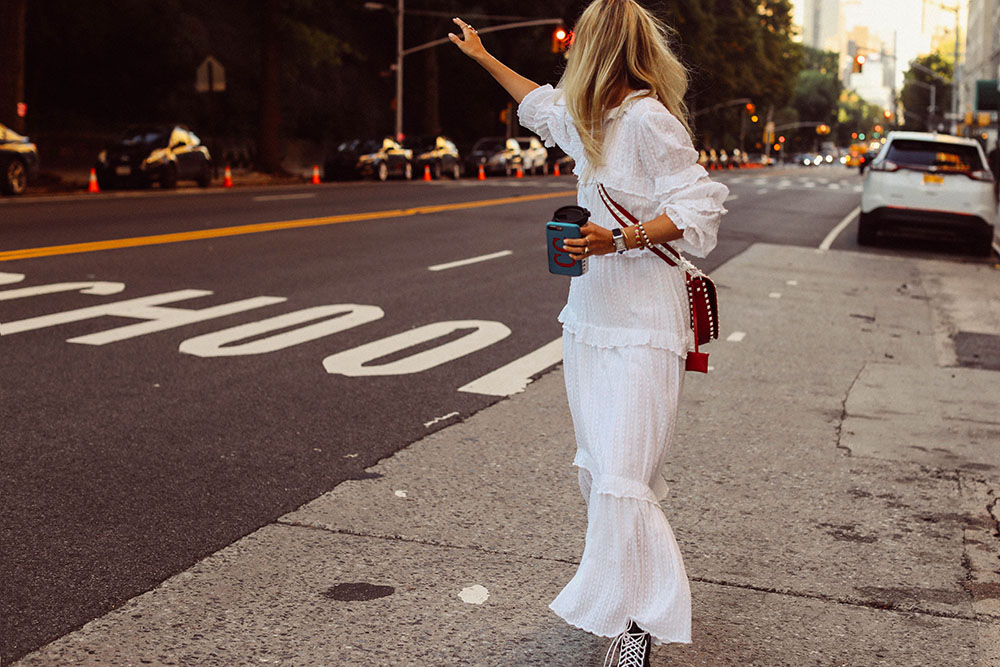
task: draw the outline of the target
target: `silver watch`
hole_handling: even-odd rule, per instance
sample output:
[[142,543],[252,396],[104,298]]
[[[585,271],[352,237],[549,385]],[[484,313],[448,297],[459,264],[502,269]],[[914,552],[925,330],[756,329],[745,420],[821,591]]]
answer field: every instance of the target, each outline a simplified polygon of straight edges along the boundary
[[622,228],[616,228],[612,230],[613,243],[617,253],[624,253],[627,249],[625,237]]

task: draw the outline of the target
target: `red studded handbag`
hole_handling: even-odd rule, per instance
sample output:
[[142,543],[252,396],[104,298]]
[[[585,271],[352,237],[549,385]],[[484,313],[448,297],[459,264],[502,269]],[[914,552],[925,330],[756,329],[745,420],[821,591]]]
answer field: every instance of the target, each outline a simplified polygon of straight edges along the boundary
[[[653,246],[649,247],[651,251],[671,266],[684,268],[690,309],[690,321],[695,341],[695,350],[687,352],[686,371],[708,373],[708,354],[699,351],[699,346],[718,338],[719,332],[717,298],[716,288],[711,278],[696,267],[668,244],[662,244],[662,248]],[[604,186],[599,184],[598,189],[603,202],[620,226],[624,228],[639,223],[637,219],[611,198]]]

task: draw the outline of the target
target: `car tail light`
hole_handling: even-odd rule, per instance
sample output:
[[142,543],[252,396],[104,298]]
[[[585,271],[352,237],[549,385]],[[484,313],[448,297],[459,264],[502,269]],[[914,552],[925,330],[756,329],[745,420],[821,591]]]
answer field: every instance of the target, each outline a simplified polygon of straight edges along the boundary
[[870,165],[869,169],[873,171],[880,171],[893,172],[900,169],[900,165],[888,160],[882,160],[884,161],[874,163]]
[[993,182],[993,177],[991,172],[987,170],[975,170],[977,171],[966,172],[966,175],[973,180],[989,182]]

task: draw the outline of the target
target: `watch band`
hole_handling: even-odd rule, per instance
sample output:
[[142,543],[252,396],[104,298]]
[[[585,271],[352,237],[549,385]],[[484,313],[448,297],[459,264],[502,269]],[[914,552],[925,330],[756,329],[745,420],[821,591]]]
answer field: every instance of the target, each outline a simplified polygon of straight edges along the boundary
[[613,243],[617,253],[624,253],[627,249],[626,241],[623,230],[620,228],[616,228],[612,230]]

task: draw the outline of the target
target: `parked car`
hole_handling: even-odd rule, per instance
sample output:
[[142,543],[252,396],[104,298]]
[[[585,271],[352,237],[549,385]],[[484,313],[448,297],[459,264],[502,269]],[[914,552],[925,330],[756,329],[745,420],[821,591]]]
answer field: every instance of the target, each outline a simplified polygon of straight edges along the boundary
[[138,125],[130,127],[124,134],[121,140],[108,146],[98,155],[95,167],[99,185],[103,190],[124,186],[147,186],[158,182],[161,188],[174,188],[180,180],[194,180],[202,187],[206,187],[211,183],[212,175],[211,157],[208,150],[197,136],[182,124],[169,125]]
[[413,160],[417,174],[422,175],[426,167],[430,167],[432,178],[439,179],[446,174],[456,180],[462,177],[462,163],[458,149],[452,141],[444,136],[431,136],[407,138],[404,142],[405,147],[413,150],[415,156]]
[[385,181],[392,177],[400,177],[410,181],[413,177],[413,150],[404,148],[401,144],[389,137],[385,137],[376,151],[361,154],[358,159],[357,170],[362,177],[373,177],[381,181]]
[[328,181],[339,180],[350,180],[362,177],[358,168],[358,161],[361,155],[377,152],[382,144],[382,140],[367,140],[355,138],[343,141],[324,159],[323,179]]
[[524,171],[532,174],[536,174],[540,171],[547,176],[548,172],[548,151],[539,138],[534,136],[528,136],[526,137],[517,137],[517,141],[521,149]]
[[550,172],[555,170],[557,166],[561,175],[566,175],[571,174],[575,166],[575,160],[569,156],[559,147],[555,147],[547,149],[547,165]]
[[15,132],[0,123],[0,173],[3,177],[0,181],[0,190],[5,194],[16,195],[23,194],[26,190],[30,181],[37,177],[39,165],[39,160],[36,146],[26,137]]
[[875,242],[880,231],[893,228],[925,228],[933,232],[957,232],[972,242],[978,252],[989,255],[998,222],[998,216],[992,188],[993,177],[980,144],[976,140],[923,132],[890,132],[884,147],[869,165],[863,191],[857,240],[859,244],[868,245]]
[[467,166],[470,172],[476,172],[482,164],[486,173],[498,173],[510,176],[518,166],[523,166],[523,157],[520,145],[516,139],[499,137],[487,137],[477,141],[469,155],[467,162]]

